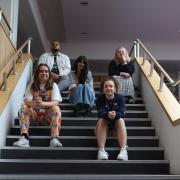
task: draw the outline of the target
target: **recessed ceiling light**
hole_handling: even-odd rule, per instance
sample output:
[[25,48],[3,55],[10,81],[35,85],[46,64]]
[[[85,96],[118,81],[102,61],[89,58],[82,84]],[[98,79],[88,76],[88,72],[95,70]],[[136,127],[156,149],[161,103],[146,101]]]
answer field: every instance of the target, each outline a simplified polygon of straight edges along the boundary
[[86,1],[81,1],[80,4],[80,6],[88,6],[88,2]]
[[87,35],[87,32],[83,32],[80,34],[84,35]]

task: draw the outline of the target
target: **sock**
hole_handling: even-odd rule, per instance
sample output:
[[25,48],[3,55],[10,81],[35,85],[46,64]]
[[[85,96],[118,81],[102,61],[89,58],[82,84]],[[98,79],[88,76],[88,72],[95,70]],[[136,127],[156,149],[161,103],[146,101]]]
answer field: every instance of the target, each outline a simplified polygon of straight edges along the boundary
[[23,134],[20,136],[24,136],[28,141],[29,139],[27,133],[21,133]]

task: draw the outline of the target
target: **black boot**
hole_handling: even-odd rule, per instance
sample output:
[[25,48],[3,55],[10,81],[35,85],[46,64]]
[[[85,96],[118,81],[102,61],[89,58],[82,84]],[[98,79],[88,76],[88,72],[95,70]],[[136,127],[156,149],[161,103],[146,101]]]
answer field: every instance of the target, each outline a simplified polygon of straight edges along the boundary
[[90,116],[91,114],[91,108],[89,104],[85,104],[85,112],[84,116]]

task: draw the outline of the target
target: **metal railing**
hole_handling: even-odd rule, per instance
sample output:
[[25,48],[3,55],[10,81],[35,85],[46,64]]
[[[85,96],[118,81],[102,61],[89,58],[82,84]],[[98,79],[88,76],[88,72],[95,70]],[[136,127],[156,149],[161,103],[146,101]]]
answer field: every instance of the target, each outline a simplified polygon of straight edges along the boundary
[[[143,55],[143,61],[142,65],[144,64],[146,60],[149,60],[151,65],[150,69],[149,76],[153,76],[152,75],[154,71],[154,67],[155,68],[159,71],[160,75],[159,90],[160,91],[162,90],[163,86],[164,79],[166,78],[166,79],[172,87],[173,86],[178,86],[176,85],[180,84],[180,80],[178,80],[175,82],[167,73],[157,61],[151,54],[139,39],[137,39],[133,44],[133,50],[130,52],[132,56],[132,52],[134,52],[134,57],[139,57],[140,55],[140,48],[142,49],[144,54]],[[150,59],[146,58],[149,57]]]
[[0,22],[2,25],[6,33],[9,37],[11,37],[12,31],[12,29],[7,19],[2,10],[1,8],[0,11]]
[[32,38],[28,38],[23,44],[17,51],[11,59],[0,72],[0,74],[3,74],[3,82],[2,84],[3,88],[2,90],[6,91],[8,90],[7,83],[7,78],[9,73],[7,69],[8,69],[11,64],[12,68],[12,74],[15,75],[16,73],[16,63],[21,63],[25,62],[23,60],[23,50],[27,45],[27,53],[30,53],[31,42]]

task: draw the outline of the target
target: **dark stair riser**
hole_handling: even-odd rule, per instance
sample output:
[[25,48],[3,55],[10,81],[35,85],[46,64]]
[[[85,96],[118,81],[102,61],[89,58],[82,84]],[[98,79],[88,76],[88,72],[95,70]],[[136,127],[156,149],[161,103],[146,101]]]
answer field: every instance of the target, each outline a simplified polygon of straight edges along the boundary
[[[96,139],[95,138],[89,139],[83,138],[85,139],[80,139],[76,138],[76,139],[69,138],[64,139],[60,137],[60,141],[61,141],[64,147],[97,147]],[[128,139],[128,141],[127,142],[129,147],[158,147],[159,143],[159,140],[157,139],[149,139],[144,138],[140,139]],[[40,147],[40,146],[44,147],[48,147],[49,145],[49,140],[51,139],[43,138],[44,139],[32,138],[34,139],[30,139],[30,145],[32,146],[36,146]],[[118,147],[118,144],[117,139],[113,138],[114,139],[107,139],[106,144],[107,147]],[[7,138],[6,141],[6,145],[8,146],[12,146],[13,142],[19,140],[16,138]]]
[[[72,135],[79,136],[93,136],[95,135],[94,130],[96,128],[92,129],[85,129],[87,128],[81,129],[75,129],[71,128],[65,129],[62,127],[60,131],[60,135],[63,136],[74,136]],[[155,134],[155,129],[148,129],[144,128],[146,129],[127,129],[127,134],[130,136],[154,136]],[[38,136],[38,135],[43,136],[49,136],[50,134],[50,128],[32,128],[30,127],[29,131],[29,135],[33,135]],[[19,135],[20,131],[20,129],[18,128],[11,128],[10,133],[12,135]]]
[[[72,120],[63,119],[62,117],[62,125],[65,126],[96,126],[98,119],[94,118],[96,119],[86,120],[87,119],[82,120],[82,118],[77,119],[79,118],[77,118]],[[125,119],[126,126],[134,126],[138,127],[141,126],[146,127],[150,127],[151,125],[151,121],[147,120],[149,119],[145,120],[141,120],[141,118],[137,119],[139,120],[127,120]],[[19,119],[15,119],[15,125],[19,125]]]
[[[62,97],[68,97],[69,96],[69,92],[67,91],[62,91],[61,94]],[[99,92],[100,88],[96,87],[95,90],[95,96],[97,97],[101,94]],[[142,97],[140,92],[135,92],[135,97],[141,98]],[[126,96],[125,98],[127,98]]]
[[[127,107],[126,105],[126,110],[137,110],[141,111],[145,110],[145,106],[139,105],[140,106],[136,106],[132,105],[134,106],[129,105]],[[63,105],[65,104],[61,105],[60,103],[60,108],[63,110],[71,110],[75,107],[72,105]],[[96,108],[97,107],[93,106],[93,110],[96,110]]]
[[10,162],[0,162],[0,165],[1,173],[16,174],[22,173],[24,174],[31,173],[36,174],[34,173],[41,174],[39,173],[48,174],[168,174],[169,172],[169,164],[167,163],[138,163],[134,162],[132,163],[128,162],[122,163],[124,162],[115,162],[113,161],[109,162],[91,163],[87,163],[83,162],[79,163],[74,162],[70,163],[64,162],[60,163],[56,162],[48,162],[48,159],[45,163],[45,161],[41,162],[19,162],[21,163],[15,162],[16,163]]
[[[126,112],[125,114],[125,118],[148,118],[148,113],[146,111],[142,111],[138,112],[134,111],[135,112]],[[73,117],[74,115],[73,111],[65,111],[63,112],[62,110],[62,120],[64,116],[65,117]],[[97,112],[95,111],[93,111],[90,116],[93,117],[97,117]]]
[[[57,150],[39,150],[25,149],[21,148],[23,149],[2,149],[1,152],[1,158],[4,159],[75,159],[82,159],[95,160],[97,157],[97,150],[76,150],[72,148],[72,150],[62,150],[61,148],[57,148]],[[128,150],[128,156],[129,160],[163,160],[164,158],[164,151],[162,150]],[[109,155],[109,159],[114,160],[116,160],[119,150],[117,149],[115,150],[107,150],[107,151]]]
[[[136,104],[143,104],[144,103],[142,99],[140,98],[136,100],[135,103]],[[63,99],[62,103],[69,103],[69,99],[67,97],[65,98],[61,98]],[[128,104],[128,100],[126,100],[126,104]]]

